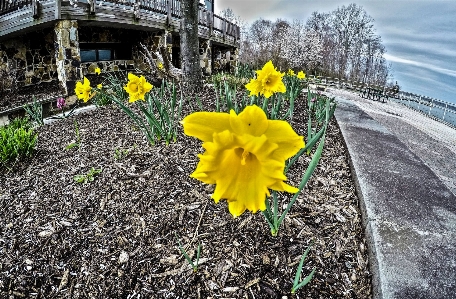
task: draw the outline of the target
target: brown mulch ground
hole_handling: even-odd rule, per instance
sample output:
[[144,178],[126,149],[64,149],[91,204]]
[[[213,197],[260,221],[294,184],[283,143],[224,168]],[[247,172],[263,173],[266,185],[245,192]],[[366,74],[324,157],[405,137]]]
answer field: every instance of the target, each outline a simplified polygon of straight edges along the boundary
[[[40,127],[37,151],[35,156],[8,169],[0,169],[0,298],[371,298],[371,284],[366,245],[356,193],[340,131],[334,119],[330,125],[322,158],[312,178],[285,220],[277,237],[272,237],[262,213],[252,214],[248,212],[235,219],[228,213],[226,202],[215,204],[210,198],[213,188],[189,177],[198,162],[197,153],[201,152],[201,142],[183,134],[181,126],[176,144],[149,146],[128,116],[115,106],[111,105]],[[314,244],[306,261],[304,275],[317,268],[313,280],[292,297],[290,291],[299,259],[313,239]],[[193,273],[178,249],[175,234],[192,255],[199,241],[203,245],[198,273]],[[292,125],[300,135],[306,135],[304,100],[297,101]],[[297,186],[311,158],[306,156],[300,159],[288,175],[290,184]],[[74,175],[86,174],[92,167],[103,169],[91,183],[76,183]],[[81,149],[64,150],[65,146],[75,140],[74,119],[78,122],[82,140]],[[291,198],[283,193],[280,198],[284,204]],[[129,152],[116,159],[116,150]],[[207,93],[205,97],[213,103],[213,95]]]

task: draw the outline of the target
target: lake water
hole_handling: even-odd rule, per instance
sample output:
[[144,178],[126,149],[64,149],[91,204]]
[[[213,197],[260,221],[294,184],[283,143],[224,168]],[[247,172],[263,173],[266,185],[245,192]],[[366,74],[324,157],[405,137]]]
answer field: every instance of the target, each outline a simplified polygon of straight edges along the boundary
[[456,127],[456,105],[451,103],[445,102],[438,100],[415,95],[408,95],[400,94],[398,99],[390,98],[390,100],[406,105],[406,106],[415,110],[420,111],[429,116],[432,116],[443,122],[448,123]]

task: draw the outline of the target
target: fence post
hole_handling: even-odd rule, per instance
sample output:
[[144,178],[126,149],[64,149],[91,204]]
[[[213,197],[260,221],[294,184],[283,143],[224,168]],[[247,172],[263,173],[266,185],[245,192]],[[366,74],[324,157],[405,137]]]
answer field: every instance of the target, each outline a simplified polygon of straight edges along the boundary
[[33,14],[33,18],[35,19],[39,18],[39,2],[36,0],[32,0],[32,6]]
[[442,120],[444,121],[445,119],[445,115],[448,107],[448,103],[447,105],[446,103],[443,116]]
[[89,14],[93,15],[95,14],[96,4],[96,0],[88,0],[89,6]]
[[209,17],[209,34],[211,37],[213,33],[214,19],[214,15],[212,11],[209,11],[208,17]]
[[171,1],[173,0],[167,0],[167,26],[169,26],[171,21]]
[[55,19],[57,20],[61,19],[61,2],[60,0],[56,0],[55,3]]

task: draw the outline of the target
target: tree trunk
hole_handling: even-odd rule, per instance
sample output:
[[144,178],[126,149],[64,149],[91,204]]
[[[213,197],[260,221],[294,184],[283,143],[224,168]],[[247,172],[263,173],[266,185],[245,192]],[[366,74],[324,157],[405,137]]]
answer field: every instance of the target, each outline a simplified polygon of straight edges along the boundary
[[198,29],[198,14],[199,0],[181,0],[181,7],[182,15],[180,33],[180,48],[181,68],[183,73],[182,80],[187,91],[193,92],[202,86],[202,73],[200,65]]

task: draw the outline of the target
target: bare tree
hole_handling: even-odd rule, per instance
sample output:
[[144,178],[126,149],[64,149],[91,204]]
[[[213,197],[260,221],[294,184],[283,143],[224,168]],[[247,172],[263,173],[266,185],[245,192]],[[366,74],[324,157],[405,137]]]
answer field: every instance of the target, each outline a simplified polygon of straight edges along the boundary
[[[389,68],[384,57],[386,50],[382,44],[381,37],[375,33],[373,20],[362,7],[354,4],[337,8],[334,12],[324,13],[314,12],[306,22],[296,20],[291,23],[287,21],[278,19],[274,22],[262,19],[256,20],[249,26],[245,25],[242,31],[240,53],[240,62],[251,64],[254,67],[260,67],[269,60],[273,60],[275,65],[279,67],[282,71],[291,68],[298,70],[304,70],[310,74],[331,76],[377,84],[384,84],[389,76]],[[226,10],[223,15],[231,21],[240,20],[231,10]]]
[[181,7],[182,15],[180,33],[180,42],[181,66],[183,75],[182,79],[186,89],[189,91],[195,91],[202,85],[202,73],[200,65],[198,29],[198,11],[199,1],[189,0],[181,0]]
[[314,12],[307,21],[306,28],[319,34],[323,44],[321,53],[322,57],[320,72],[322,75],[326,75],[372,83],[379,84],[386,81],[389,69],[383,56],[386,51],[381,42],[381,37],[376,34],[373,23],[373,18],[369,16],[363,8],[355,4],[340,7],[330,13],[322,13]]

